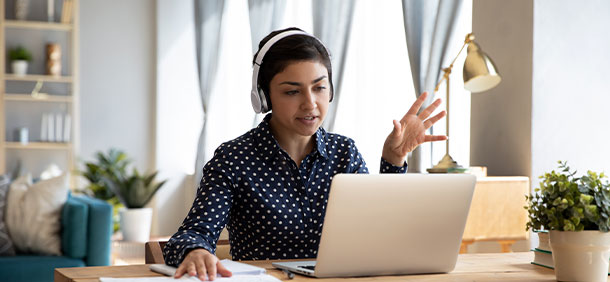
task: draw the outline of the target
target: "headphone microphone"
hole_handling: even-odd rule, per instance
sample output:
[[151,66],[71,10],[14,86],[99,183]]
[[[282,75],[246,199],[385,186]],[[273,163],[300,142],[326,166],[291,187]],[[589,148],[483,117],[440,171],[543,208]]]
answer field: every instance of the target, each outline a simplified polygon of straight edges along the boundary
[[289,30],[280,33],[276,35],[267,41],[259,51],[255,59],[253,67],[252,80],[251,99],[252,107],[256,113],[267,113],[270,109],[270,101],[267,101],[267,98],[263,90],[259,87],[258,83],[258,79],[260,68],[263,62],[264,56],[273,45],[280,40],[289,36],[298,35],[303,35],[314,38],[320,42],[324,46],[320,40],[314,36],[310,34],[303,31],[297,30]]

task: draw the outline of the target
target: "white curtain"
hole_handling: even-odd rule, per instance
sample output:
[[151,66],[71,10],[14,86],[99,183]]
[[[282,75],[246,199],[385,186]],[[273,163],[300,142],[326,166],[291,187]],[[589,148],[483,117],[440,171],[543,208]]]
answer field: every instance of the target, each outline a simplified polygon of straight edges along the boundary
[[[269,33],[280,28],[282,24],[286,6],[286,0],[248,0],[249,10],[249,16],[252,46],[252,55],[254,55],[258,49],[259,42]],[[264,117],[264,115],[255,114],[253,123],[253,127],[257,126]]]
[[[462,0],[402,0],[403,5],[404,25],[414,87],[417,96],[426,91],[432,94],[435,86],[439,80],[445,59],[448,42],[451,36],[459,13]],[[408,162],[409,166],[409,172],[421,172],[432,165],[432,155],[431,144],[427,143],[418,147],[410,154]],[[434,100],[434,95],[429,95],[428,100],[424,103],[424,107]],[[433,128],[430,129],[432,135]]]
[[334,127],[337,108],[339,102],[341,85],[349,40],[356,1],[334,0],[313,0],[312,4],[314,35],[320,39],[330,51],[331,55],[333,77],[334,95],[333,101],[330,105],[328,111],[323,127],[329,131],[333,131]]
[[207,127],[208,123],[208,109],[215,80],[217,71],[221,37],[221,25],[225,4],[225,0],[209,0],[203,1],[195,0],[195,30],[197,59],[199,83],[203,110],[203,124],[200,135],[198,145],[197,156],[195,166],[195,177],[196,181],[200,180],[202,176],[203,163],[205,159]]

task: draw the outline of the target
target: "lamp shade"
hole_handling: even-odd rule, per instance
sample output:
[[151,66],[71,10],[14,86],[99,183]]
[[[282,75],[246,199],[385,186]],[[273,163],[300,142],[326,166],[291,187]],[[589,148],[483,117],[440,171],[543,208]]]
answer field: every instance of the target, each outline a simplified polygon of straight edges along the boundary
[[471,92],[480,92],[488,90],[494,87],[501,82],[501,78],[493,62],[480,48],[476,42],[473,41],[468,44],[467,55],[464,65],[463,71],[464,87]]

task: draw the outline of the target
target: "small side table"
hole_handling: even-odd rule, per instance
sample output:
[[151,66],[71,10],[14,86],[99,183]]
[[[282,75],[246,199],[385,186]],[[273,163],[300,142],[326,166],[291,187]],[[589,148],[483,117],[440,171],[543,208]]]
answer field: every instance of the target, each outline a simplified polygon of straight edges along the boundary
[[526,230],[526,225],[528,218],[527,211],[523,208],[526,204],[525,195],[529,195],[530,189],[529,178],[522,176],[511,176],[507,177],[477,177],[477,181],[460,249],[460,253],[466,253],[469,245],[477,241],[497,241],[501,246],[502,252],[511,252],[512,245],[518,240],[525,240],[529,238],[529,234]]

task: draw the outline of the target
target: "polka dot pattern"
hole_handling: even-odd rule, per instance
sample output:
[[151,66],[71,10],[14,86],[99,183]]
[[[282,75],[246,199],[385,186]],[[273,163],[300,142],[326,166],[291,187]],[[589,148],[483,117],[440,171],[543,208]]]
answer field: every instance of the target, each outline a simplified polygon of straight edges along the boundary
[[[166,244],[163,252],[166,263],[170,265],[178,265],[189,251],[196,248],[202,248],[214,253],[220,232],[226,226],[229,233],[232,259],[240,260],[315,258],[322,229],[329,190],[333,176],[339,173],[369,173],[366,164],[352,139],[320,129],[315,134],[316,146],[298,166],[280,146],[270,132],[269,123],[272,114],[268,114],[258,127],[235,139],[222,144],[215,152],[214,157],[203,167],[203,175],[192,207],[179,229]],[[381,159],[381,173],[406,173],[407,164],[397,167]]]

